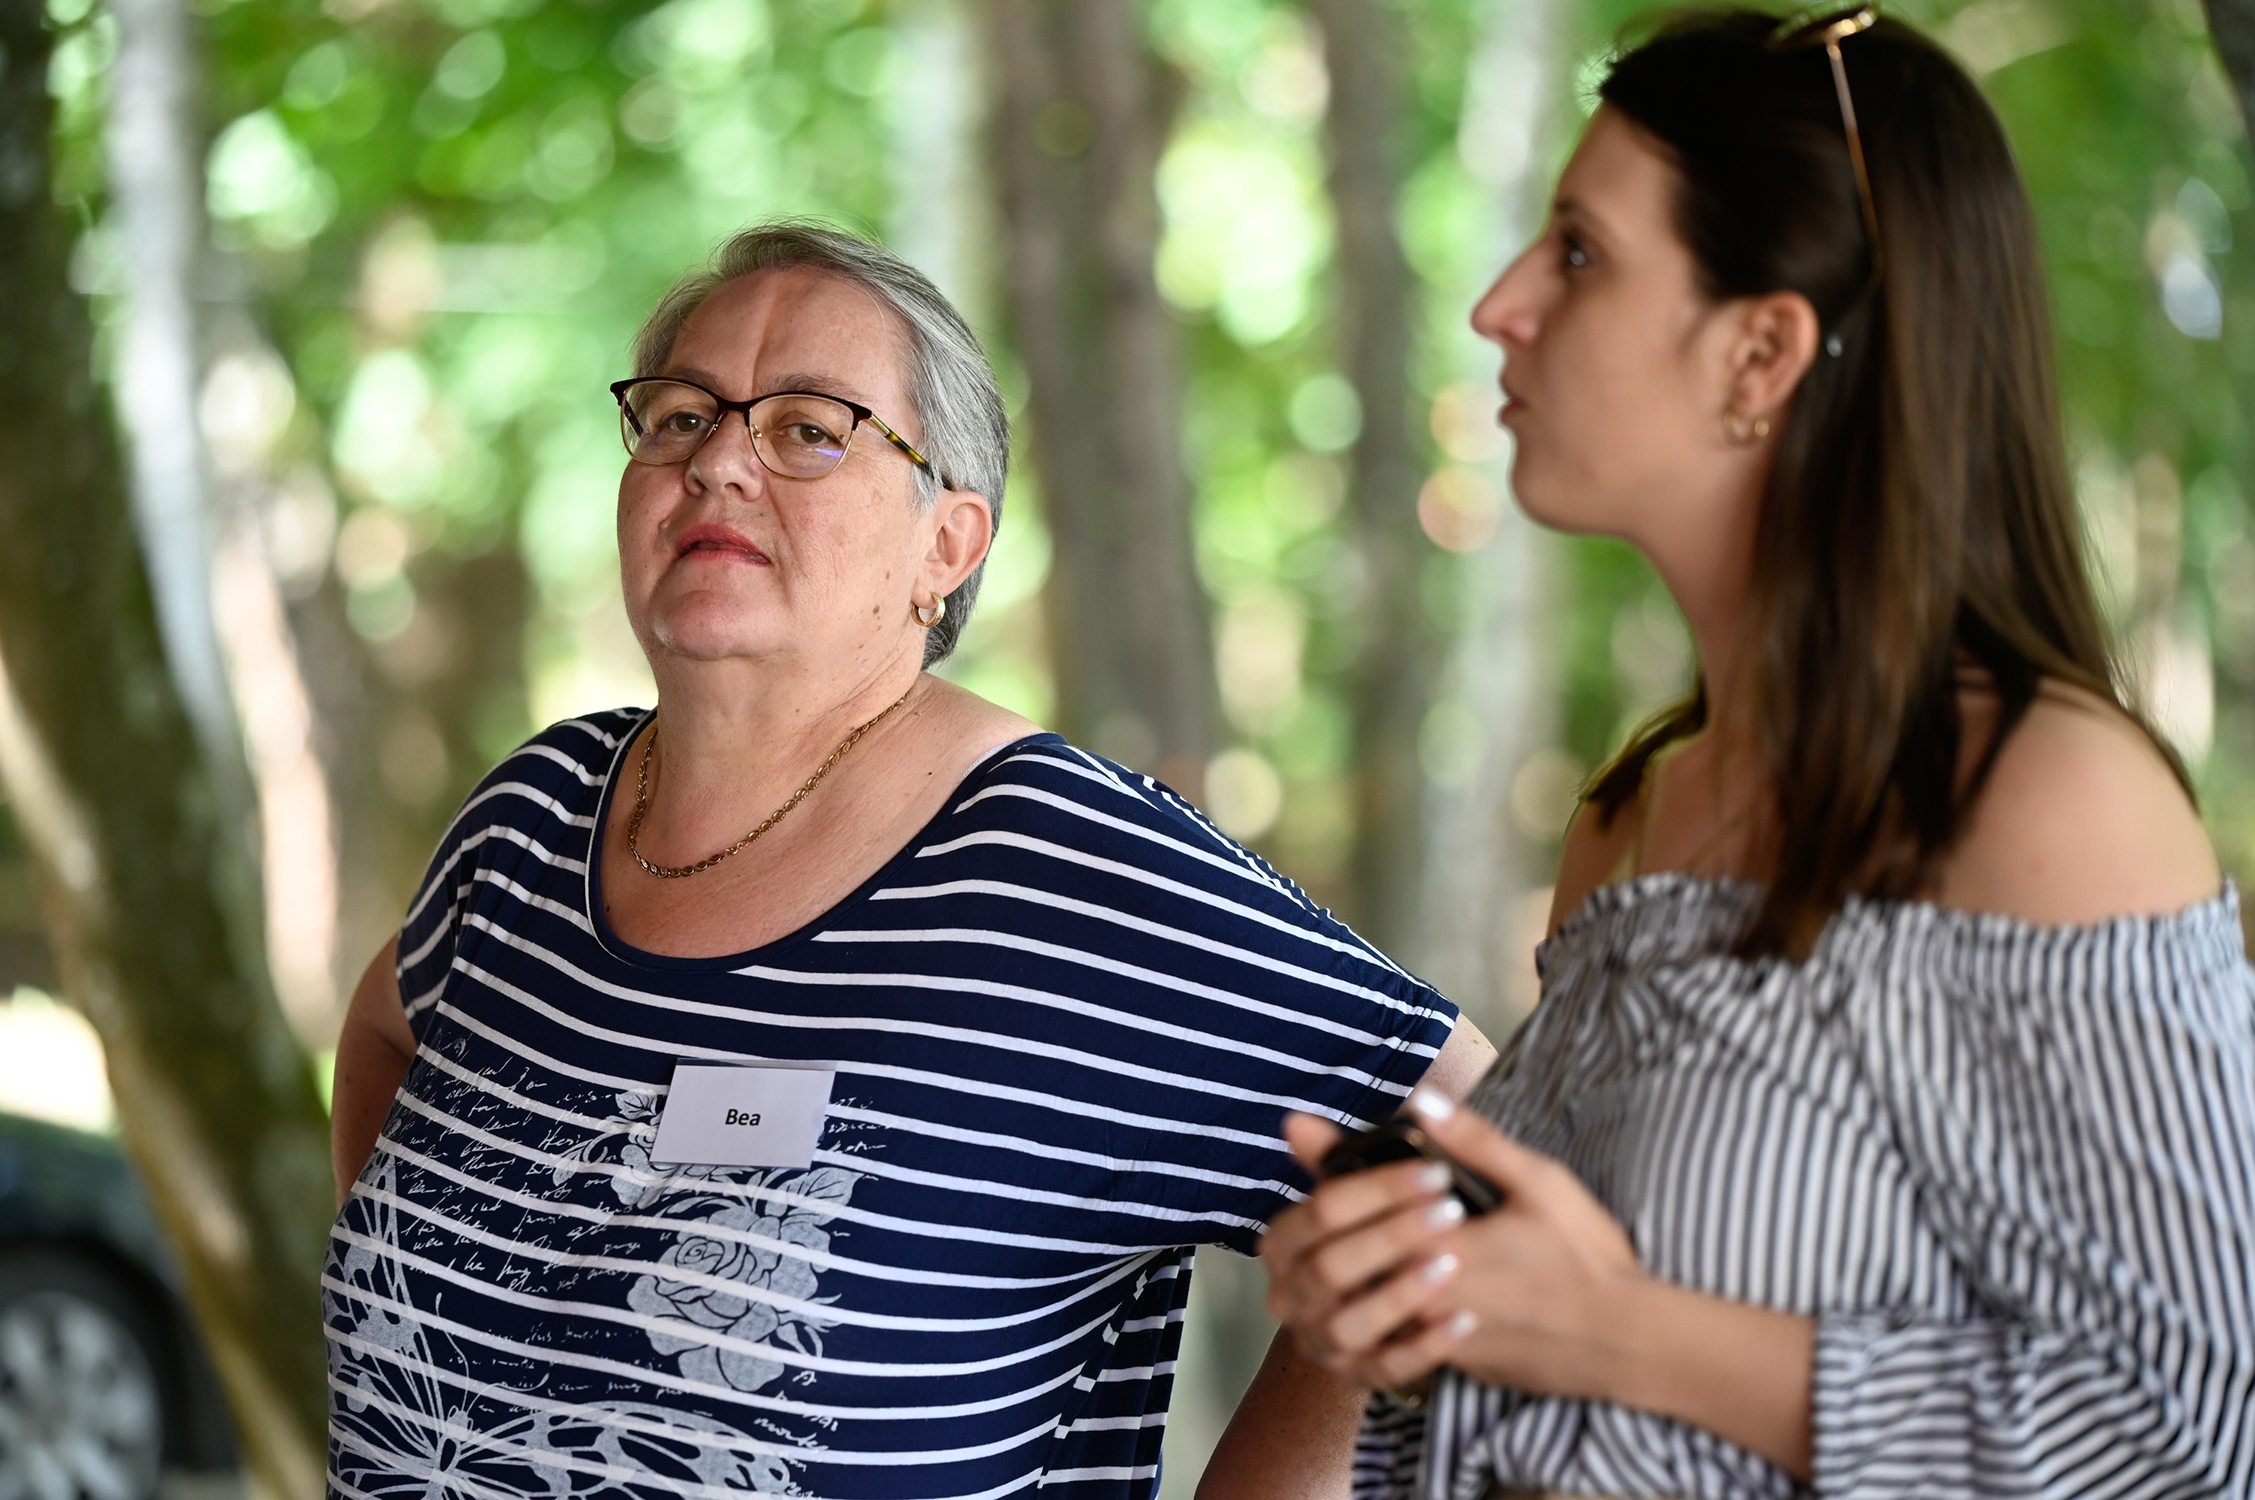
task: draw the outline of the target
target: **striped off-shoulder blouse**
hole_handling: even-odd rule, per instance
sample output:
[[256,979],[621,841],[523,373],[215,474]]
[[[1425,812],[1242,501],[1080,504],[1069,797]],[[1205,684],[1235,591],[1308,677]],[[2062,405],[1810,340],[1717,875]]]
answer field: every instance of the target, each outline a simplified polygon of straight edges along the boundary
[[1779,1496],[2243,1496],[2255,1493],[2255,991],[2234,889],[2175,914],[2053,927],[1917,903],[1851,900],[1806,961],[1738,959],[1729,950],[1759,891],[1746,883],[1656,873],[1602,888],[1538,950],[1543,1000],[1473,1098],[1478,1109],[1520,1140],[1567,1163],[1624,1224],[1649,1271],[1683,1286],[1816,1319],[1811,1486],[1709,1433],[1635,1410],[1487,1387],[1445,1371],[1425,1413],[1375,1400],[1358,1454],[1357,1495],[1467,1500],[1497,1489],[1710,1500]]

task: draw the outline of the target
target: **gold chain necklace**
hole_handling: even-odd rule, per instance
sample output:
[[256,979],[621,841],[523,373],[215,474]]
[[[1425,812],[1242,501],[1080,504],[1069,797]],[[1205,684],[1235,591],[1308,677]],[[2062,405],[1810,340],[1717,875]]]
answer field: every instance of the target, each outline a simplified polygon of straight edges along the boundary
[[645,872],[661,878],[683,878],[707,870],[759,839],[797,806],[814,789],[836,764],[870,729],[903,705],[914,687],[907,692],[870,719],[853,729],[799,788],[783,804],[743,837],[707,858],[685,866],[662,866],[641,855],[638,848],[638,834],[648,812],[648,768],[658,741],[659,724],[654,720],[638,764],[636,801],[627,829],[628,852]]

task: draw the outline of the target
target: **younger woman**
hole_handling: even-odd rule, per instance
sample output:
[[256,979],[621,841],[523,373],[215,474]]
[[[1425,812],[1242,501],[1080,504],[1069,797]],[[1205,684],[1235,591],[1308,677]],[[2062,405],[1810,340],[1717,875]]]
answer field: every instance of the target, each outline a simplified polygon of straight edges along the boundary
[[[1699,656],[1697,685],[1597,776],[1564,846],[1539,1007],[1464,1112],[1424,1100],[1439,1144],[1504,1188],[1503,1207],[1468,1223],[1429,1173],[1407,1164],[1336,1178],[1276,1223],[1266,1243],[1274,1309],[1317,1359],[1375,1388],[1360,1476],[1369,1494],[1678,1496],[2247,1495],[2255,1485],[2255,991],[2238,914],[2174,760],[2124,700],[2085,572],[2063,449],[2032,215],[1999,123],[1962,71],[1923,36],[1862,9],[1795,26],[1736,8],[1676,19],[1615,64],[1541,236],[1478,303],[1473,325],[1500,346],[1517,495],[1547,525],[1623,538],[1647,555],[1687,617]],[[1297,1117],[1287,1135],[1312,1166],[1335,1133]]]

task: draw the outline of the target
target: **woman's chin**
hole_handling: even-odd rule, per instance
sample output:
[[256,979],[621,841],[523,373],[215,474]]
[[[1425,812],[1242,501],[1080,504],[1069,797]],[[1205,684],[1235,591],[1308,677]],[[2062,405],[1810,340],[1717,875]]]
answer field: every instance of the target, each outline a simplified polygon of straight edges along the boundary
[[1529,520],[1547,529],[1571,532],[1581,529],[1575,525],[1571,506],[1562,502],[1554,487],[1543,483],[1539,475],[1524,475],[1522,465],[1513,463],[1510,480],[1510,493],[1522,512]]
[[774,621],[761,618],[770,611],[745,608],[741,603],[719,608],[719,601],[694,600],[653,611],[646,636],[668,655],[689,661],[716,661],[769,655],[778,643]]
[[1536,465],[1527,464],[1523,451],[1512,463],[1509,478],[1511,495],[1526,518],[1545,529],[1576,535],[1608,533],[1608,529],[1590,504],[1586,487],[1562,483]]

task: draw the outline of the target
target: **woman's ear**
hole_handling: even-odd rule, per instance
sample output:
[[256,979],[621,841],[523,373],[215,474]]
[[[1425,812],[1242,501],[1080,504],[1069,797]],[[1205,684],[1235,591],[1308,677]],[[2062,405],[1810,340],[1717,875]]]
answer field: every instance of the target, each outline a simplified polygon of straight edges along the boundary
[[980,493],[964,490],[942,490],[934,505],[934,532],[924,560],[924,580],[939,597],[952,593],[984,560],[995,536],[991,503]]
[[1779,292],[1740,300],[1737,326],[1730,346],[1732,409],[1744,418],[1778,419],[1814,361],[1822,335],[1820,321],[1812,304],[1798,292]]

